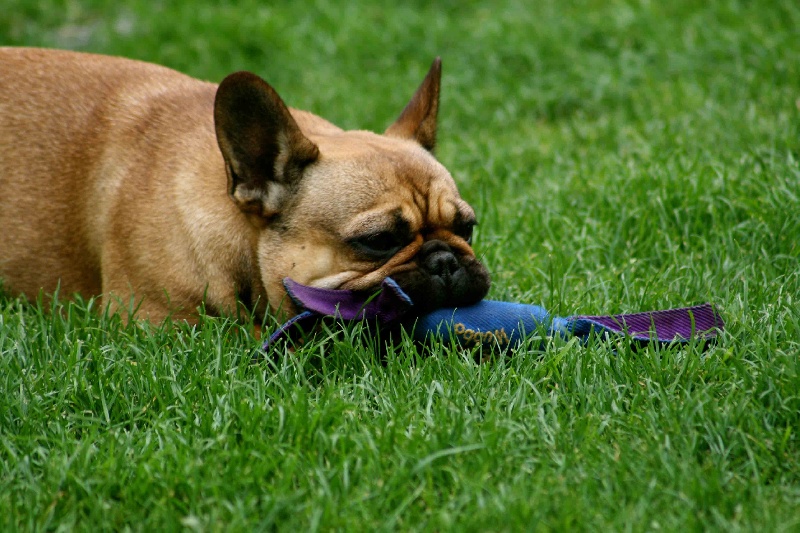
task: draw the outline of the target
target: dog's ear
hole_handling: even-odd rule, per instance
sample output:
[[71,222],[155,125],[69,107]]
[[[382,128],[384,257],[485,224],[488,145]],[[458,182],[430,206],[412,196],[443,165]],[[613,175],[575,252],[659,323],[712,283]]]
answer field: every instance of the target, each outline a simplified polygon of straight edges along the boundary
[[409,103],[396,121],[385,131],[385,135],[390,136],[415,140],[427,150],[431,152],[435,149],[441,74],[441,59],[437,57],[434,61],[427,75]]
[[226,164],[228,176],[228,193],[243,211],[268,218],[278,213],[288,196],[296,186],[305,167],[319,157],[318,147],[303,134],[285,104],[272,87],[259,77],[249,72],[237,72],[226,77],[220,84],[216,94],[214,116],[217,140]]

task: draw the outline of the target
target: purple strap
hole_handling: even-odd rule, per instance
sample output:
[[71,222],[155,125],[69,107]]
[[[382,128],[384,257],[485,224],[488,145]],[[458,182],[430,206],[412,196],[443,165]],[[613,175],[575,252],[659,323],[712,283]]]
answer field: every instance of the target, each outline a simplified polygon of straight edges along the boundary
[[264,343],[262,349],[266,351],[277,342],[283,340],[293,337],[293,333],[301,333],[306,330],[310,330],[319,319],[320,315],[312,311],[305,311],[288,320],[277,329],[276,329]]
[[414,306],[410,299],[393,279],[387,278],[383,281],[378,292],[364,292],[345,290],[324,289],[303,285],[288,278],[284,278],[284,285],[290,298],[304,311],[288,320],[270,335],[263,345],[263,350],[266,351],[278,341],[294,337],[305,331],[310,331],[320,318],[327,316],[349,320],[377,319],[382,324],[394,323]]
[[662,342],[687,341],[695,336],[706,339],[716,336],[725,326],[722,318],[710,303],[696,306],[631,314],[621,314],[609,316],[588,316],[584,315],[574,316],[567,319],[570,331],[576,335],[588,334],[594,328],[627,335],[635,339],[644,341],[657,340]]
[[337,317],[347,320],[363,320],[369,318],[377,318],[380,322],[387,323],[393,322],[408,312],[413,305],[410,299],[397,284],[393,279],[387,278],[382,282],[379,291],[358,291],[323,289],[302,285],[288,278],[284,278],[284,285],[289,295],[298,306],[321,315]]

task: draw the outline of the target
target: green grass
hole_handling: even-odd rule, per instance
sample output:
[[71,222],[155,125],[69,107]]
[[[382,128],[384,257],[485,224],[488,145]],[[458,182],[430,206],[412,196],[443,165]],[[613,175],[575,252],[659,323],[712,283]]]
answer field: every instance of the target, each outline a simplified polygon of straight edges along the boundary
[[55,313],[7,296],[0,300],[0,529],[280,530],[797,530],[800,526],[800,226],[800,5],[795,0],[634,2],[607,0],[472,3],[266,2],[12,1],[0,12],[0,41],[6,44],[64,47],[141,58],[215,81],[234,70],[251,69],[268,79],[292,106],[312,110],[346,127],[382,130],[400,112],[436,54],[444,60],[439,158],[450,168],[481,219],[475,245],[495,277],[491,297],[541,304],[559,314],[639,311],[713,300],[723,309],[728,331],[711,350],[650,348],[635,353],[624,341],[613,346],[560,341],[482,366],[446,346],[425,357],[403,344],[382,365],[370,339],[356,329],[335,333],[271,363],[249,364],[255,346],[248,325],[207,317],[201,327],[128,325],[99,311],[94,301],[61,304]]

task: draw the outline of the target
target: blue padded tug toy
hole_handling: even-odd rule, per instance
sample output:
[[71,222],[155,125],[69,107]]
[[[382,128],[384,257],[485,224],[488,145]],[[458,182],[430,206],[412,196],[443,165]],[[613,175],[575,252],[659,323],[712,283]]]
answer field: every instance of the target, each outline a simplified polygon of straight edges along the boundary
[[400,323],[412,323],[414,340],[424,341],[433,334],[446,343],[452,341],[465,348],[480,346],[499,350],[517,347],[527,335],[544,330],[548,335],[573,336],[585,339],[592,334],[627,336],[639,342],[674,343],[687,343],[693,340],[701,341],[704,345],[715,338],[724,328],[723,320],[712,304],[632,314],[558,317],[552,316],[541,306],[508,302],[485,300],[471,306],[459,308],[444,308],[419,316],[414,315],[413,302],[390,277],[385,280],[377,294],[343,290],[322,289],[301,285],[286,277],[284,283],[288,294],[303,311],[276,330],[262,346],[267,351],[280,341],[304,331],[309,331],[319,319],[326,316],[348,321],[375,319],[381,326],[391,326]]

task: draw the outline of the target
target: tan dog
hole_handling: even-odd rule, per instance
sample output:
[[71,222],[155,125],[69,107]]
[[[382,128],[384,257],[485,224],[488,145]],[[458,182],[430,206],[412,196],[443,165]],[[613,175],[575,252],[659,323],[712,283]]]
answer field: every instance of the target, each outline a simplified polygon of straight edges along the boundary
[[381,135],[363,131],[345,131],[310,113],[287,108],[275,91],[255,74],[240,72],[228,76],[218,87],[156,65],[119,58],[43,49],[0,48],[0,275],[6,290],[34,297],[40,292],[102,296],[114,309],[138,309],[137,316],[157,321],[169,316],[193,320],[201,303],[212,313],[235,313],[238,301],[256,311],[295,311],[281,283],[284,277],[322,288],[370,289],[392,275],[422,310],[445,305],[463,305],[479,301],[489,289],[489,273],[476,259],[469,243],[476,215],[460,197],[449,173],[434,157],[441,63],[437,60],[400,118]]

